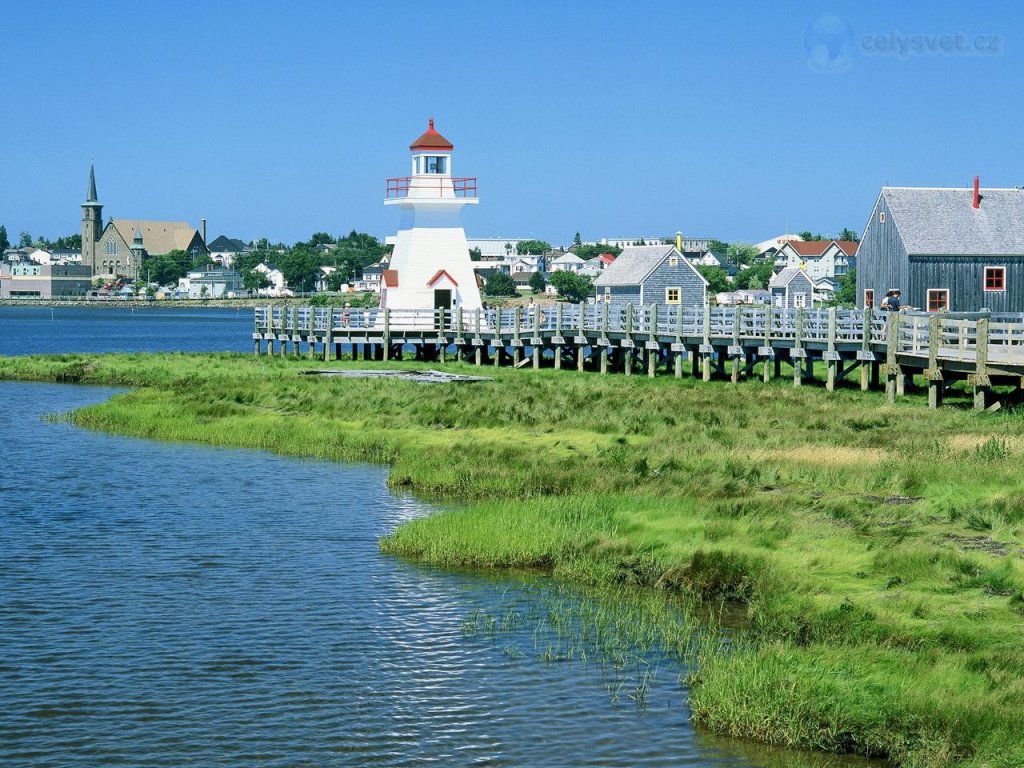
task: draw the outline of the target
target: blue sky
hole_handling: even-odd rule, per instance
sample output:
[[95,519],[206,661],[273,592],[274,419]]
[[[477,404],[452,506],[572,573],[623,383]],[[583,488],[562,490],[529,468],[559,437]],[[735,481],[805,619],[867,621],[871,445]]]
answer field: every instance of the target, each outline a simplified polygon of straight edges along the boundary
[[[5,44],[0,84],[5,119],[0,124],[0,221],[14,237],[22,230],[51,237],[78,232],[90,160],[94,160],[105,217],[209,220],[209,234],[293,242],[321,229],[337,234],[356,229],[383,236],[397,229],[398,212],[382,205],[385,177],[408,174],[408,145],[434,116],[440,131],[455,144],[454,173],[479,177],[481,204],[463,215],[469,236],[531,236],[568,243],[577,229],[585,239],[675,232],[751,242],[802,228],[834,234],[846,225],[860,231],[881,185],[967,186],[977,173],[986,187],[1024,185],[1021,127],[1024,122],[1024,18],[1016,3],[906,2],[763,3],[601,2],[213,2],[199,3],[9,3],[4,8]],[[810,39],[839,41],[835,54],[806,44],[805,33],[823,14],[835,17]],[[967,52],[943,51],[941,35],[958,35]],[[903,42],[904,56],[879,50]]]

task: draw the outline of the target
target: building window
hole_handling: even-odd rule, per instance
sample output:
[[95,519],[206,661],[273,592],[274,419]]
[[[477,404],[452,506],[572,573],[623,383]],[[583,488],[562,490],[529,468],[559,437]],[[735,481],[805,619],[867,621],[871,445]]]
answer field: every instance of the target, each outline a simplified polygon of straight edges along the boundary
[[806,308],[806,293],[796,293],[794,296],[794,307],[799,309]]
[[984,291],[990,292],[1001,291],[1005,291],[1005,267],[984,267]]
[[678,265],[678,257],[676,256],[671,256],[669,259],[669,266],[672,267],[677,267]]
[[864,289],[864,307],[869,308],[874,308],[874,293],[873,289]]
[[665,289],[665,304],[673,304],[677,305],[680,304],[681,290],[679,287],[669,287]]
[[884,211],[883,211],[879,213],[879,223],[885,223],[886,216]]
[[110,238],[106,243],[105,250],[106,255],[110,256],[114,256],[118,255],[118,245],[116,241]]
[[927,311],[932,312],[947,311],[949,308],[949,289],[927,289]]

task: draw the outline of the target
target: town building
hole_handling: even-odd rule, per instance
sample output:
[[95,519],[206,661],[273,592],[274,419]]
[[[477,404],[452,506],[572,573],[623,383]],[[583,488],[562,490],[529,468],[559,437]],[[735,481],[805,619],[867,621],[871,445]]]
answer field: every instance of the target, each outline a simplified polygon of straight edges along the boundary
[[780,269],[790,267],[803,268],[815,282],[823,278],[841,278],[856,266],[856,253],[859,244],[855,241],[828,240],[814,241],[791,240],[782,244],[775,256],[775,268]]
[[584,260],[572,253],[563,253],[553,258],[549,263],[549,271],[552,273],[560,271],[579,272],[582,267],[587,263]]
[[252,246],[239,239],[233,238],[229,238],[225,235],[221,235],[207,245],[210,257],[217,263],[227,268],[233,267],[235,258],[241,254],[254,250]]
[[180,278],[178,295],[193,299],[235,298],[248,295],[239,272],[228,269],[220,268],[218,269],[199,269],[191,271],[184,278]]
[[650,246],[627,246],[594,282],[597,301],[620,304],[678,306],[690,307],[703,305],[707,299],[706,291],[708,283],[692,264],[672,245],[654,245]]
[[681,238],[681,244],[678,232],[677,235],[624,237],[603,238],[595,242],[588,242],[587,245],[603,245],[616,247],[622,249],[633,246],[675,243],[681,252],[688,251],[705,251],[710,248],[713,238]]
[[[103,225],[103,205],[98,201],[94,170],[91,165],[87,200],[82,205],[82,264],[92,269],[93,275],[108,277],[125,277],[133,281],[145,277],[142,265],[145,258],[180,250],[190,253],[195,261],[209,255],[204,236],[199,230],[184,222],[123,219],[111,219]],[[201,225],[205,231],[205,219]]]
[[768,288],[770,292],[773,306],[790,309],[798,309],[811,308],[813,304],[813,296],[815,288],[814,282],[805,270],[800,267],[787,267],[771,277]]
[[963,311],[1024,312],[1024,188],[982,188],[976,176],[973,188],[882,187],[865,228],[858,252],[857,293],[859,306],[879,306],[888,289],[900,289],[904,305],[931,311]]
[[382,293],[382,306],[390,309],[461,308],[472,310],[482,306],[479,288],[460,215],[464,206],[478,204],[476,179],[452,176],[453,145],[435,130],[432,118],[425,132],[411,144],[411,176],[387,179],[385,205],[396,205],[403,214],[389,266],[385,273],[385,289]]
[[43,264],[27,261],[15,263],[3,263],[0,267],[0,298],[25,298],[52,299],[64,296],[84,296],[91,288],[92,270],[87,267],[75,264]]

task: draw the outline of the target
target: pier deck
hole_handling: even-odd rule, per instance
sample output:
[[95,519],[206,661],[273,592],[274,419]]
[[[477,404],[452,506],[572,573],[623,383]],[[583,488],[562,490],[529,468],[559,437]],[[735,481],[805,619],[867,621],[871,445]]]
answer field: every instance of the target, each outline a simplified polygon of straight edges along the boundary
[[754,374],[757,363],[764,381],[781,374],[786,363],[796,387],[812,376],[816,362],[825,366],[828,390],[858,370],[861,390],[884,385],[889,403],[902,393],[913,375],[923,375],[929,390],[929,407],[939,407],[946,386],[964,379],[973,391],[975,409],[986,409],[993,386],[1008,385],[1020,389],[1024,375],[1024,315],[952,314],[829,309],[797,310],[763,306],[674,308],[599,304],[562,305],[496,310],[399,310],[328,307],[260,307],[255,309],[254,353],[303,355],[340,359],[346,347],[353,356],[386,361],[411,355],[421,360],[444,360],[448,354],[483,365],[548,365],[631,375],[639,371],[653,377],[661,371],[680,378],[688,362],[693,375],[705,380],[724,375],[735,381]]

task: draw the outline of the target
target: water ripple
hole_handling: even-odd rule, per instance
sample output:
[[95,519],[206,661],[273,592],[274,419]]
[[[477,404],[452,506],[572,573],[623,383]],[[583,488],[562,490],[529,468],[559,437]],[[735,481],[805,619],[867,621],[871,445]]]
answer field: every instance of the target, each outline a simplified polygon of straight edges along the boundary
[[18,482],[4,485],[0,531],[0,764],[38,768],[86,766],[411,766],[614,766],[747,765],[738,758],[701,744],[687,722],[675,674],[666,668],[646,710],[611,702],[602,676],[593,668],[509,658],[498,644],[471,642],[460,632],[463,619],[481,606],[496,606],[522,583],[435,571],[378,555],[377,538],[400,522],[427,511],[423,504],[387,493],[383,468],[296,461],[254,452],[159,444],[94,434],[38,420],[39,411],[57,412],[105,397],[106,390],[0,383],[0,396],[8,407],[0,432],[7,455],[46,458],[20,464]]

